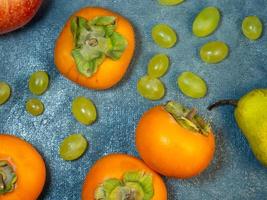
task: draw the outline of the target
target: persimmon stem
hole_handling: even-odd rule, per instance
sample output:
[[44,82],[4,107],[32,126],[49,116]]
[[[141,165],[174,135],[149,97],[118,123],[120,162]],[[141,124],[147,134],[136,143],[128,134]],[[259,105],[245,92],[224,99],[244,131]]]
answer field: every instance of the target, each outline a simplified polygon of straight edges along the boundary
[[210,111],[215,108],[219,107],[220,106],[229,105],[233,105],[231,106],[237,107],[238,103],[238,100],[234,99],[224,99],[226,100],[221,100],[214,103],[210,105],[207,109]]
[[190,120],[191,120],[195,117],[197,113],[197,109],[196,108],[192,108],[188,114],[187,114],[186,118]]

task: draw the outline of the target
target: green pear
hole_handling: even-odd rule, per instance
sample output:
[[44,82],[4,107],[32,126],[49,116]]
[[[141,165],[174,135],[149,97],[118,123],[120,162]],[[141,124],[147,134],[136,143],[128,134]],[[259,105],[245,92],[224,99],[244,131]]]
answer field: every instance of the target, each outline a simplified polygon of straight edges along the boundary
[[228,105],[230,104],[236,106],[235,113],[235,118],[238,125],[246,137],[253,152],[256,157],[263,165],[267,167],[267,88],[265,89],[255,89],[248,93],[239,100],[222,100],[215,103],[211,105],[208,109],[211,110],[216,107],[222,105]]

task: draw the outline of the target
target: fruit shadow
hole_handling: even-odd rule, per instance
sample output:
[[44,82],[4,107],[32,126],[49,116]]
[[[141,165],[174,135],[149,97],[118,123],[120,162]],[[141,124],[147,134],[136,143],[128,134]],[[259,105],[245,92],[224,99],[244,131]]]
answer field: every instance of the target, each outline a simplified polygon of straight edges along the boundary
[[[227,158],[229,158],[229,156],[227,156],[226,145],[225,139],[223,135],[223,131],[222,130],[218,130],[216,135],[215,136],[216,143],[216,147],[213,161],[212,162],[208,168],[202,173],[198,176],[189,180],[191,182],[195,185],[200,185],[206,182],[211,182],[215,180],[219,175],[218,174],[219,171],[222,170],[225,165],[228,161]],[[188,181],[188,180],[184,180],[184,181]]]
[[208,179],[209,180],[214,179],[216,175],[217,172],[221,170],[228,161],[229,156],[227,156],[226,145],[226,143],[223,132],[222,130],[218,130],[217,134],[215,135],[215,139],[216,147],[215,152],[214,159],[212,163],[208,169],[200,176],[200,179],[206,180],[207,177]]
[[39,197],[38,198],[39,200],[44,199],[49,195],[49,191],[51,186],[51,175],[48,164],[46,166],[46,180],[45,184],[43,188],[43,190]]
[[51,8],[54,3],[54,1],[52,0],[44,0],[40,8],[29,24],[25,26],[25,28],[30,27],[33,25],[34,25],[47,16],[49,12],[48,12]]

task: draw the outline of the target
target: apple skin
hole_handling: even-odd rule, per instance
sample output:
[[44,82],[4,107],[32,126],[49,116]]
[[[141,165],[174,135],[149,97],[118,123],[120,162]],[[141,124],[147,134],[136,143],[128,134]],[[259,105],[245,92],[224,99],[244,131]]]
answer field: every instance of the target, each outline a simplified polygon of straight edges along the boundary
[[0,0],[0,35],[6,33],[10,32],[19,28],[23,26],[29,22],[34,16],[37,12],[41,5],[43,0]]

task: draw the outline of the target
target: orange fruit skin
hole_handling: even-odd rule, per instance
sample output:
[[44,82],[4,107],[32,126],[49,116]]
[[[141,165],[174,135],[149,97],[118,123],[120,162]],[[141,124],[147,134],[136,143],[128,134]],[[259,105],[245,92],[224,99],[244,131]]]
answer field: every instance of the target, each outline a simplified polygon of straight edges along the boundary
[[173,117],[161,106],[157,106],[145,112],[138,124],[136,131],[136,147],[141,157],[150,168],[163,175],[178,178],[190,178],[199,174],[205,169],[206,169],[213,158],[215,147],[215,139],[212,131],[207,137],[199,133],[191,131],[179,125]]
[[21,139],[17,137],[9,135],[1,134],[0,137],[0,160],[7,160],[13,167],[17,176],[17,181],[15,189],[11,192],[4,195],[0,196],[0,200],[36,200],[42,191],[45,183],[46,177],[46,171],[45,164],[41,156],[32,145]]
[[[73,14],[67,22],[59,36],[57,40],[55,45],[54,56],[54,60],[55,64],[60,72],[66,77],[76,83],[82,86],[92,89],[98,90],[102,90],[110,88],[120,81],[126,72],[134,54],[135,46],[135,35],[133,27],[129,21],[125,18],[118,14],[104,8],[94,7],[86,7]],[[97,16],[115,16],[117,19],[117,27],[116,31],[126,38],[128,45],[120,59],[115,61],[111,59],[107,58],[105,60],[99,67],[96,73],[92,76],[88,78],[78,72],[76,65],[71,53],[74,47],[74,43],[73,38],[70,27],[70,19],[74,16],[80,16],[90,20]]]
[[124,173],[131,171],[142,171],[146,172],[151,173],[153,177],[154,189],[154,196],[151,200],[167,200],[167,192],[166,187],[161,177],[149,168],[140,160],[132,156],[124,154],[111,154],[102,158],[96,162],[88,173],[85,180],[82,191],[82,200],[94,200],[94,193],[97,188],[102,183],[106,180],[112,178],[122,179]]

